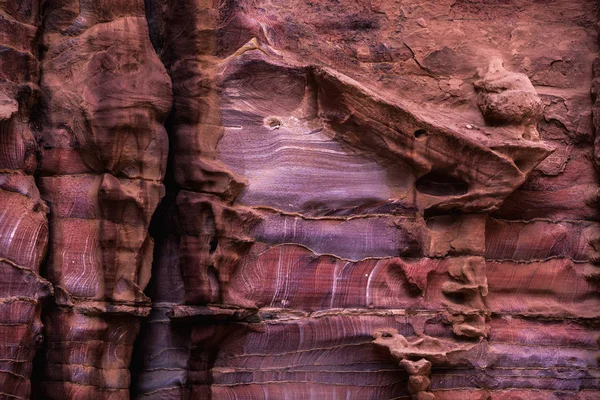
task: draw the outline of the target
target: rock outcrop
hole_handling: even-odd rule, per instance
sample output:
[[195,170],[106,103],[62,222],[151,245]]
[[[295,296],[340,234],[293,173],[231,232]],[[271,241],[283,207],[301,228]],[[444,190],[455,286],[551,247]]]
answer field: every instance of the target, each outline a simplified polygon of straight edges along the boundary
[[484,2],[467,0],[274,1],[144,0],[11,0],[0,2],[0,339],[0,398],[73,399],[501,399],[597,399],[600,395],[598,339],[600,335],[598,169],[600,165],[600,72],[597,4],[593,0]]
[[48,247],[48,207],[42,199],[34,178],[37,165],[37,146],[33,131],[36,119],[35,109],[39,93],[39,64],[37,48],[37,40],[39,32],[39,8],[37,2],[23,1],[0,2],[0,328],[0,398],[28,398],[31,393],[30,377],[32,373],[32,363],[37,348],[42,342],[41,304],[52,292],[51,284],[40,276],[40,268]]
[[486,121],[492,124],[520,124],[535,125],[541,118],[543,109],[541,101],[527,75],[520,73],[511,73],[504,68],[504,62],[499,58],[494,58],[490,63],[486,72],[482,73],[483,77],[480,81],[475,82],[475,88],[479,91],[478,100],[478,105]]
[[102,399],[129,399],[130,374],[128,370],[132,349],[139,327],[139,319],[150,312],[150,299],[142,292],[151,276],[153,242],[148,233],[151,218],[164,192],[162,181],[165,175],[168,149],[167,133],[163,125],[172,103],[171,81],[150,42],[143,1],[113,2],[49,2],[45,4],[42,44],[39,120],[40,164],[36,173],[42,197],[50,207],[50,235],[46,274],[55,290],[54,304],[45,314],[46,341],[42,353],[39,396],[45,399],[85,398]]

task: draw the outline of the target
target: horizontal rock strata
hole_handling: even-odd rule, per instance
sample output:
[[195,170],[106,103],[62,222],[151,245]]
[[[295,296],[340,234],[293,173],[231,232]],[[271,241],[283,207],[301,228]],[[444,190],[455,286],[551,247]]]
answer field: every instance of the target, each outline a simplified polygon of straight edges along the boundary
[[[595,58],[596,40],[590,2],[579,2],[568,9],[553,1],[544,9],[535,5],[482,5],[471,2],[405,3],[397,7],[388,2],[330,4],[293,2],[285,7],[238,2],[219,6],[199,1],[169,2],[150,1],[148,11],[153,41],[175,85],[175,111],[168,127],[176,147],[168,199],[155,223],[157,235],[165,238],[155,249],[154,276],[149,294],[156,302],[140,343],[136,398],[389,398],[594,398],[598,393],[597,364],[597,177],[589,155],[593,132],[590,121],[589,78],[583,71]],[[371,342],[373,332],[392,328],[414,343],[427,336],[467,351],[442,363],[436,357],[427,379],[414,376]],[[570,46],[559,45],[561,32],[577,32]],[[553,27],[542,32],[538,19]]]
[[31,394],[32,363],[36,350],[43,340],[43,329],[41,319],[41,303],[53,292],[50,283],[40,276],[40,269],[48,247],[48,207],[41,197],[33,175],[37,166],[37,146],[33,130],[36,118],[35,109],[39,93],[39,63],[37,47],[40,21],[40,7],[35,1],[9,1],[0,3],[0,239],[0,398],[28,398]]
[[484,2],[467,0],[274,1],[144,0],[0,0],[0,399],[295,399],[590,400],[600,398],[599,339],[600,242],[598,188],[600,109],[600,59],[598,55],[598,6],[593,0]]
[[46,272],[55,289],[54,304],[45,312],[46,342],[40,360],[38,396],[45,399],[87,398],[102,399],[129,399],[130,374],[128,369],[133,345],[139,328],[139,318],[149,314],[150,299],[142,292],[151,276],[153,242],[147,231],[153,213],[164,192],[162,181],[166,166],[168,142],[163,122],[171,106],[171,83],[150,42],[143,2],[75,2],[48,2],[45,7],[42,43],[40,128],[41,160],[38,170],[38,181],[42,197],[50,205],[50,238]]

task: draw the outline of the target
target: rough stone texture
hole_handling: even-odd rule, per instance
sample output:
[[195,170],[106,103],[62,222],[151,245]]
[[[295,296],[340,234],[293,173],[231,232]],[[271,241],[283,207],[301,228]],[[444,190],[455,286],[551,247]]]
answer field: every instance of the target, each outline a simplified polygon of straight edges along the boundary
[[[154,225],[164,239],[155,249],[154,278],[148,294],[157,301],[140,344],[134,391],[137,398],[409,398],[560,398],[593,398],[598,395],[597,344],[598,289],[595,270],[597,239],[597,178],[591,160],[590,67],[597,51],[594,2],[481,4],[477,2],[256,2],[148,1],[148,13],[153,42],[174,84],[174,111],[168,125],[174,147],[171,193]],[[394,329],[411,343],[423,343],[434,364],[429,378],[410,377],[369,342],[374,331]],[[577,336],[588,344],[570,342]]]
[[0,398],[77,399],[502,399],[600,399],[599,338],[600,237],[597,172],[600,157],[600,59],[598,55],[598,4],[593,0],[549,1],[401,0],[268,0],[0,0]]
[[499,58],[493,58],[485,73],[480,73],[484,77],[479,81],[475,82],[475,88],[479,91],[478,104],[486,122],[493,124],[537,124],[542,114],[542,103],[528,77],[522,73],[511,73],[504,68],[504,62]]
[[162,181],[165,174],[168,149],[168,139],[163,123],[171,107],[172,96],[170,79],[150,43],[144,5],[141,1],[47,1],[45,7],[41,54],[41,105],[39,110],[41,151],[37,177],[42,196],[50,206],[50,242],[45,274],[55,289],[54,305],[45,313],[46,341],[40,357],[38,396],[45,399],[86,398],[101,399],[129,399],[130,374],[128,368],[133,344],[139,328],[139,317],[149,314],[150,299],[142,293],[150,278],[153,246],[148,230],[152,215],[164,192]]
[[48,208],[41,198],[33,176],[37,163],[36,150],[37,146],[32,129],[35,118],[34,111],[39,95],[39,63],[37,53],[37,43],[39,28],[39,5],[33,1],[0,1],[0,398],[28,398],[31,393],[30,377],[36,348],[42,342],[41,301],[51,293],[52,289],[48,282],[39,275],[41,263],[45,256],[48,243]]

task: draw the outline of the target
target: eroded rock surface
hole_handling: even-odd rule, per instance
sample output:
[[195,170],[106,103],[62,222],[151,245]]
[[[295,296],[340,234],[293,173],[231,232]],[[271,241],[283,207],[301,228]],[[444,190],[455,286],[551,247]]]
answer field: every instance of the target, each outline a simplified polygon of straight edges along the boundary
[[481,74],[483,78],[475,83],[475,87],[479,92],[478,105],[486,121],[493,124],[537,124],[542,114],[542,103],[527,75],[520,73],[509,72],[505,69],[503,59],[495,58],[490,61],[487,71]]
[[563,399],[597,399],[600,395],[598,368],[600,247],[598,192],[599,143],[593,132],[600,127],[600,64],[598,58],[597,5],[593,0],[484,2],[464,0],[349,1],[69,0],[0,1],[0,329],[0,398],[79,399]]
[[52,291],[51,285],[40,276],[40,268],[48,247],[48,207],[41,197],[33,175],[37,167],[36,146],[33,129],[35,118],[34,111],[39,95],[39,64],[37,48],[40,11],[37,2],[23,1],[5,1],[0,4],[0,325],[0,398],[28,398],[31,393],[30,377],[32,373],[32,363],[37,347],[42,343],[41,303]]
[[39,141],[41,148],[37,178],[42,198],[48,202],[50,210],[50,244],[45,273],[55,289],[54,305],[45,312],[46,340],[40,363],[39,396],[45,399],[86,398],[103,399],[129,399],[130,374],[128,368],[133,344],[139,328],[139,318],[149,314],[150,299],[142,292],[151,276],[153,241],[147,233],[151,218],[164,192],[162,181],[165,174],[168,149],[167,133],[163,125],[172,103],[171,82],[150,41],[143,1],[121,2],[46,2],[42,37],[40,119]]

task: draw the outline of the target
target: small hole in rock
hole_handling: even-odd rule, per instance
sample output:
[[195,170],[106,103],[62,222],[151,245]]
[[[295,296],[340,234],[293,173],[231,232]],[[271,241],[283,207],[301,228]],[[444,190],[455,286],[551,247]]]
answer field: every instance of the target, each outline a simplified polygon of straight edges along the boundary
[[218,238],[217,236],[213,236],[209,244],[210,248],[209,249],[209,254],[213,254],[216,250],[218,245]]
[[271,130],[278,129],[280,128],[282,124],[281,120],[280,120],[276,118],[270,118],[266,121],[265,125]]
[[423,129],[419,129],[414,132],[414,137],[418,139],[421,138],[423,138],[427,136],[427,132]]
[[458,292],[455,292],[451,293],[444,293],[444,296],[449,300],[455,303],[459,304],[463,304],[467,301],[468,297],[469,296],[465,293]]

